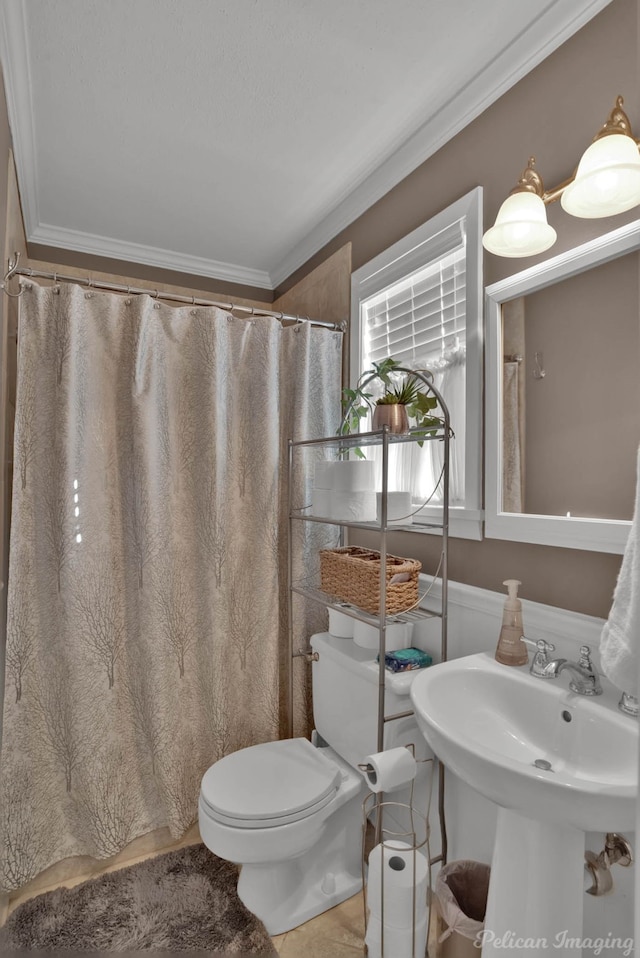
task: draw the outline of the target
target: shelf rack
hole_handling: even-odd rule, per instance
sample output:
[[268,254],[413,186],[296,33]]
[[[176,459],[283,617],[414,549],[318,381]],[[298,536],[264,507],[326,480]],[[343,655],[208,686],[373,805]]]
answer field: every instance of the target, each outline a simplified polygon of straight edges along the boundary
[[[441,610],[434,612],[417,607],[406,613],[394,614],[393,618],[441,618],[441,662],[447,661],[448,550],[449,518],[449,446],[452,435],[449,413],[442,396],[425,372],[399,367],[394,371],[417,377],[438,402],[440,425],[429,435],[424,430],[412,429],[406,434],[393,434],[387,427],[362,433],[301,440],[289,440],[289,484],[288,591],[289,599],[288,622],[288,646],[289,660],[301,656],[311,661],[311,653],[306,649],[294,649],[292,598],[296,594],[338,610],[356,619],[379,628],[377,751],[384,751],[384,731],[386,723],[410,715],[411,711],[385,715],[386,671],[385,667],[386,615],[386,573],[387,537],[389,533],[422,529],[442,530],[442,546],[438,577],[441,581]],[[341,527],[340,538],[343,545],[348,529],[376,531],[379,536],[380,566],[380,616],[371,615],[352,604],[346,607],[341,598],[327,594],[318,588],[303,586],[293,581],[293,529],[296,522],[317,522]],[[311,515],[308,506],[294,506],[292,477],[295,451],[306,448],[334,449],[341,458],[352,450],[371,446],[380,446],[382,455],[382,484],[379,522],[353,522]],[[442,485],[442,522],[416,520],[406,525],[388,522],[387,507],[389,450],[392,445],[421,442],[429,443],[440,441],[444,446],[442,472],[439,481]],[[438,804],[441,836],[441,852],[430,863],[446,862],[447,842],[444,808],[444,767],[440,764]],[[288,708],[289,736],[293,736],[293,670],[289,669]]]

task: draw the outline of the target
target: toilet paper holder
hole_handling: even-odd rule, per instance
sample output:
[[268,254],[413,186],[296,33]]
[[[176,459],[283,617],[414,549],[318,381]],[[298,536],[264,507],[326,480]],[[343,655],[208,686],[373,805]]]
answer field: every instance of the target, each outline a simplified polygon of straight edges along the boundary
[[[433,758],[417,759],[416,756],[416,752],[415,743],[406,743],[403,747],[410,751],[416,764],[424,764],[433,762]],[[364,763],[358,763],[357,767],[363,774],[366,777],[375,772],[375,770],[372,764],[368,762]]]
[[[435,763],[434,757],[415,760],[431,766],[426,815],[413,805],[414,780],[409,783],[409,802],[387,800],[382,792],[370,792],[363,801],[362,856],[362,873],[365,939],[366,950],[369,958],[420,958],[424,955],[430,915],[432,859],[429,844],[430,837],[429,818]],[[410,877],[412,882],[404,886],[404,906],[406,922],[399,926],[394,908],[389,908],[389,900],[385,914],[385,883],[389,877],[394,880],[400,874]],[[374,848],[379,849],[381,876],[386,873],[385,864],[395,873],[384,878],[374,875],[373,899],[369,898],[368,878],[369,864]],[[364,774],[372,767],[365,761],[358,766]],[[415,745],[411,743],[405,746],[415,759]],[[374,815],[373,847],[371,848],[371,820]],[[399,873],[394,870],[400,866],[400,859],[405,860]],[[426,886],[424,872],[426,864]]]

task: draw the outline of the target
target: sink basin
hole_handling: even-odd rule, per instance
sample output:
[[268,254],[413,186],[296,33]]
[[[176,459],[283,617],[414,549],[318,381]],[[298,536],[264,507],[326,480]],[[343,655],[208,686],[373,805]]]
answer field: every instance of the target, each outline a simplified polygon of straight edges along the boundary
[[540,821],[587,831],[611,831],[634,830],[638,774],[638,720],[622,714],[616,707],[621,693],[604,679],[602,696],[584,697],[568,690],[568,672],[551,681],[530,676],[527,665],[519,668],[500,665],[486,652],[430,667],[414,680],[410,693],[421,732],[446,767],[483,795],[503,807]]

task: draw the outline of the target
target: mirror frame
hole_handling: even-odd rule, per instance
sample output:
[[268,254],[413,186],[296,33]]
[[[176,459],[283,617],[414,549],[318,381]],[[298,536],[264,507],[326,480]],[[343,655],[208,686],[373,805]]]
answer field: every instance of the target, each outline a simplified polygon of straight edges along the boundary
[[640,248],[640,219],[629,224],[487,287],[485,291],[486,339],[485,372],[485,537],[618,554],[623,554],[631,524],[628,520],[591,519],[502,512],[502,398],[503,392],[502,303],[537,291]]

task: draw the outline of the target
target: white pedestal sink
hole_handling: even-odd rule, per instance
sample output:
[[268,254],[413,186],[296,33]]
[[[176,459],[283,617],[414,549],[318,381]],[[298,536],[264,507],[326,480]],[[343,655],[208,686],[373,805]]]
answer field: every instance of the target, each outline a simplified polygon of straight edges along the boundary
[[498,820],[485,925],[484,956],[509,952],[531,956],[550,953],[580,956],[583,910],[584,831],[618,832],[635,830],[638,765],[638,721],[617,710],[620,692],[604,679],[602,696],[588,697],[569,691],[567,674],[551,681],[530,676],[527,666],[517,668],[500,665],[486,652],[430,667],[413,681],[410,693],[420,730],[444,765],[479,792],[499,805]]

